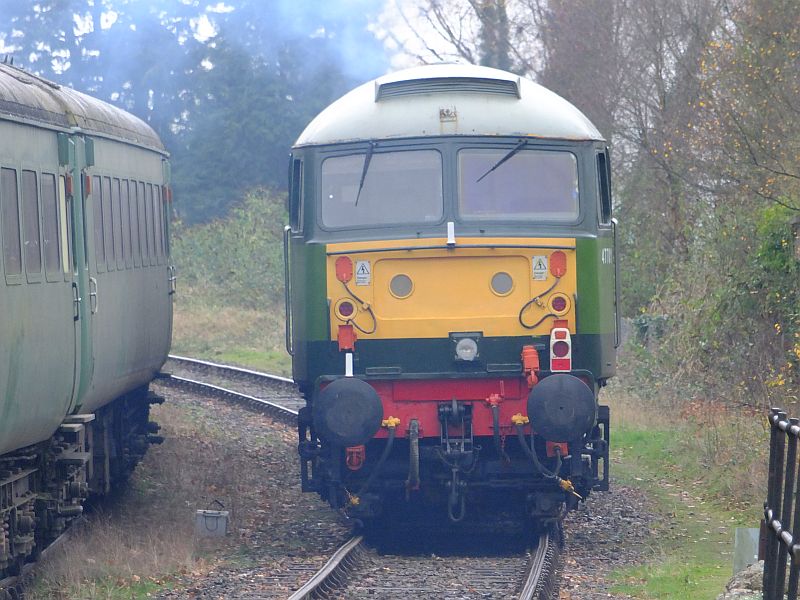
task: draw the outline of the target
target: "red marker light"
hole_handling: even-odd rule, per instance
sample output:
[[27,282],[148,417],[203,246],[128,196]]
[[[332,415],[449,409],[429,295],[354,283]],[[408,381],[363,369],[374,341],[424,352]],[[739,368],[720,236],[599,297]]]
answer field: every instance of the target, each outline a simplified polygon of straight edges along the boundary
[[551,274],[555,277],[561,278],[567,271],[567,261],[565,253],[559,250],[554,252],[550,256],[549,265]]
[[352,279],[353,275],[353,264],[351,259],[346,256],[341,256],[336,259],[335,266],[336,276],[339,281],[346,283]]

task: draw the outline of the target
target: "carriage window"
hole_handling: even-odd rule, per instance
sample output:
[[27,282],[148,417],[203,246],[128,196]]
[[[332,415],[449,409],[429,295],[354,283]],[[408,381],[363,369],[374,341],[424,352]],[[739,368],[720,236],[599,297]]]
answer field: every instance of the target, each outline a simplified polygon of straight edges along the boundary
[[41,182],[42,194],[42,205],[43,245],[45,264],[45,269],[48,274],[57,273],[61,267],[58,228],[59,221],[58,217],[59,205],[56,189],[56,179],[55,174],[43,173]]
[[72,197],[67,197],[66,190],[66,177],[60,174],[58,192],[59,198],[60,231],[61,239],[61,250],[63,273],[69,273],[70,264],[74,265],[75,270],[77,271],[77,264],[73,263],[74,257],[72,243]]
[[103,229],[101,180],[99,176],[93,176],[91,180],[91,191],[93,207],[93,221],[95,236],[95,252],[98,265],[104,265],[106,260]]
[[130,268],[132,265],[132,243],[129,200],[128,191],[128,184],[127,180],[116,180],[116,184],[120,186],[120,210],[122,225],[122,247],[125,264],[125,267]]
[[115,237],[114,223],[112,206],[111,181],[110,177],[102,177],[102,204],[103,228],[105,247],[105,252],[107,260],[107,267],[109,271],[115,268],[115,249],[114,245]]
[[145,184],[142,182],[138,182],[138,207],[139,225],[140,241],[142,257],[142,265],[147,267],[149,252],[147,234],[147,222],[145,194]]
[[155,224],[153,210],[153,193],[152,184],[147,183],[147,190],[146,211],[147,219],[147,234],[150,259],[150,264],[154,265],[157,264],[157,250],[155,240]]
[[124,262],[122,238],[122,225],[120,199],[119,179],[114,178],[111,187],[112,209],[114,248],[117,268],[124,268]]
[[569,152],[536,150],[520,150],[510,156],[511,148],[494,148],[490,149],[465,149],[458,152],[459,210],[461,217],[469,219],[508,220],[575,221],[579,215],[578,192],[578,173],[576,156]]
[[171,249],[170,244],[169,231],[171,212],[171,206],[169,200],[169,192],[167,187],[164,187],[162,194],[162,213],[164,222],[163,226],[164,244],[165,258],[171,256]]
[[38,192],[37,174],[33,171],[23,169],[22,174],[23,231],[23,243],[25,250],[25,256],[26,272],[31,273],[41,273],[42,267],[40,240]]
[[406,151],[363,153],[329,158],[323,161],[321,172],[322,206],[322,220],[324,225],[331,227],[345,227],[405,223],[438,223],[443,215],[442,162],[440,153],[432,150]]
[[163,228],[162,221],[161,198],[161,190],[160,186],[156,185],[154,187],[154,197],[153,201],[154,211],[154,222],[155,232],[158,261],[159,265],[163,263]]
[[141,266],[141,249],[139,227],[137,185],[135,181],[131,181],[127,184],[129,191],[130,215],[132,253],[135,267]]
[[21,245],[19,228],[18,195],[18,189],[15,169],[1,168],[0,173],[0,206],[2,210],[2,228],[5,271],[6,275],[20,275],[22,268]]

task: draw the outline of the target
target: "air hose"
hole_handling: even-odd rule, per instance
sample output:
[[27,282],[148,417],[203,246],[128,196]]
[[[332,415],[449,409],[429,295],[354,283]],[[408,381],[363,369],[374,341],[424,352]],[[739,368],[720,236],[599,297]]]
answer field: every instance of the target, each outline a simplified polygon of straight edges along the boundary
[[[386,445],[382,453],[369,476],[354,497],[357,504],[358,498],[366,492],[379,474],[391,451],[396,433],[396,426],[388,426],[388,436]],[[353,503],[353,499],[351,499],[351,503]]]
[[408,435],[409,441],[409,469],[408,478],[406,482],[406,492],[407,496],[412,490],[418,490],[420,485],[419,472],[419,422],[415,419],[411,419]]
[[493,422],[493,433],[494,443],[497,451],[504,463],[510,463],[510,459],[505,451],[501,442],[499,419],[499,406],[496,404],[492,404],[491,407]]
[[523,449],[532,461],[537,471],[544,477],[548,479],[558,479],[557,473],[560,471],[562,460],[559,448],[556,446],[556,453],[557,463],[555,468],[552,472],[545,468],[540,462],[535,451],[530,448],[525,438],[524,430],[522,424],[515,424],[516,432]]
[[531,459],[537,471],[544,477],[555,481],[562,490],[573,495],[583,501],[582,495],[578,494],[570,480],[559,477],[558,474],[562,465],[562,459],[559,446],[555,448],[557,462],[554,470],[550,471],[543,466],[538,459],[535,450],[528,446],[524,433],[523,424],[519,423],[515,423],[516,433],[525,452]]

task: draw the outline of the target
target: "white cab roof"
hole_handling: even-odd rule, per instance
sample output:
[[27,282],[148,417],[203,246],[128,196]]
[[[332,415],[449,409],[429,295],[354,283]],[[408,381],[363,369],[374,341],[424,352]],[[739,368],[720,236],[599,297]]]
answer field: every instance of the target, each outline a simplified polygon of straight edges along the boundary
[[418,67],[389,74],[359,86],[323,110],[306,128],[294,146],[322,145],[363,140],[394,139],[425,136],[513,136],[568,140],[603,140],[602,136],[593,124],[573,105],[556,94],[529,80],[501,70],[471,65],[442,64]]

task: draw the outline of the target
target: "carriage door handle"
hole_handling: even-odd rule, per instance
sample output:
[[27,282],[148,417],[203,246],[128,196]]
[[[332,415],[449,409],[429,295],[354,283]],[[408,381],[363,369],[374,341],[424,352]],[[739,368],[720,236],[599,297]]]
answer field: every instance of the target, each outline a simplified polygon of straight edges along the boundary
[[93,277],[89,277],[89,284],[90,307],[92,315],[98,313],[98,287],[97,280]]
[[79,320],[80,310],[80,303],[83,301],[79,294],[77,283],[72,282],[73,304],[74,311],[73,318],[75,321]]
[[176,273],[176,269],[174,265],[169,265],[168,268],[169,280],[168,278],[169,284],[169,290],[168,294],[172,295],[176,293],[176,284],[177,278]]

